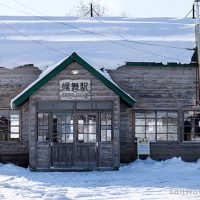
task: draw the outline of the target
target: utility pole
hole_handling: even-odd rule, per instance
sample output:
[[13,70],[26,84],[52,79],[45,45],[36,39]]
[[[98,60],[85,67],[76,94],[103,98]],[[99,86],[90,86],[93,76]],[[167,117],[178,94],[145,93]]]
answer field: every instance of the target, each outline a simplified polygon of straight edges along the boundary
[[91,2],[90,7],[91,18],[92,16],[93,18],[93,6]]
[[197,89],[198,87],[197,92],[198,93],[196,98],[197,100],[197,104],[199,104],[200,100],[200,26],[199,22],[200,24],[199,19],[199,6],[200,0],[195,0],[196,12],[196,19],[195,34],[195,40],[197,51]]
[[192,19],[195,19],[195,4],[193,4],[192,11]]

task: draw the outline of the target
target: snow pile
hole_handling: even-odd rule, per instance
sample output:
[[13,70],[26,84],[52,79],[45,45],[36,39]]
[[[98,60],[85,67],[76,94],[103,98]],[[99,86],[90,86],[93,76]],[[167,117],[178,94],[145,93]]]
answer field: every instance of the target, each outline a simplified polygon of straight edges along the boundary
[[[55,17],[56,22],[34,17],[18,17],[0,16],[0,20],[5,24],[0,24],[1,33],[0,34],[1,45],[0,54],[0,66],[12,67],[25,64],[32,63],[41,68],[52,65],[75,52],[92,65],[102,68],[112,69],[124,64],[125,61],[140,62],[140,61],[171,62],[189,63],[193,52],[185,49],[178,49],[175,47],[182,48],[194,48],[195,44],[194,27],[195,21],[191,19],[159,18],[127,18],[119,17],[91,18],[85,19],[74,17]],[[175,48],[169,48],[165,46],[171,46]],[[38,44],[38,41],[44,45]],[[156,44],[154,45],[147,45],[149,44]]]
[[160,162],[157,162],[150,159],[144,160],[138,160],[128,165],[121,167],[119,171],[103,172],[44,172],[30,172],[29,169],[24,169],[10,164],[4,165],[0,165],[0,199],[60,199],[111,199],[132,199],[136,200],[143,199],[199,199],[200,195],[200,187],[199,183],[200,177],[200,161],[196,163],[184,163],[179,157]]

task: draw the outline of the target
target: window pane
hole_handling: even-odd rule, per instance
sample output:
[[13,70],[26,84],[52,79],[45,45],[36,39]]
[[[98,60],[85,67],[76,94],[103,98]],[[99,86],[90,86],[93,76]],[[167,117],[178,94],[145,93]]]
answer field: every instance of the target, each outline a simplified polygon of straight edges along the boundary
[[135,114],[135,118],[140,118],[144,119],[145,117],[145,113],[143,112],[136,112]]
[[176,141],[178,138],[177,134],[168,134],[168,140],[171,141]]
[[111,141],[111,137],[112,121],[112,116],[110,112],[105,112],[101,113],[101,141]]
[[200,134],[195,134],[194,137],[195,141],[200,141]]
[[112,138],[111,134],[111,130],[107,130],[107,141],[111,141],[111,136]]
[[96,142],[96,135],[94,134],[88,134],[89,138],[88,136],[88,141],[91,142]]
[[101,130],[101,141],[106,141],[106,130]]
[[164,141],[168,140],[167,139],[167,135],[165,134],[157,134],[157,140]]
[[155,126],[149,125],[150,126],[146,126],[146,133],[155,133]]
[[136,127],[138,125],[145,125],[145,119],[136,119],[135,122]]
[[167,133],[167,126],[157,126],[157,133]]
[[151,125],[155,126],[155,119],[146,119],[146,124],[147,126],[151,126]]
[[155,134],[152,133],[152,134],[147,133],[146,136],[150,141],[155,141]]
[[136,126],[135,129],[135,133],[137,134],[141,133],[145,133],[145,127],[143,126]]
[[11,133],[19,133],[19,126],[14,126],[16,127],[11,127]]
[[83,141],[83,134],[78,134],[78,141]]
[[73,125],[66,125],[66,133],[73,133]]
[[145,134],[138,133],[140,134],[136,133],[135,132],[135,137],[138,138],[145,138]]
[[167,111],[158,111],[157,114],[157,118],[167,118]]
[[177,133],[178,131],[178,127],[176,126],[168,126],[168,133]]
[[66,134],[66,142],[69,143],[73,143],[73,134]]
[[153,111],[146,111],[146,118],[155,118],[156,116],[155,117],[155,112]]
[[17,133],[11,133],[10,136],[11,139],[19,139],[19,134]]

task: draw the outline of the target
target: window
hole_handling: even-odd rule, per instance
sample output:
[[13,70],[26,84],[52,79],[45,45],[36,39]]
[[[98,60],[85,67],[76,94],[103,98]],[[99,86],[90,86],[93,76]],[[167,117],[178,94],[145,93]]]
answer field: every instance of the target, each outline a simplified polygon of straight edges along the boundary
[[175,141],[179,138],[177,138],[178,128],[178,112],[176,111],[162,110],[152,110],[154,111],[148,110],[136,110],[135,113],[135,137],[147,138],[151,141]]
[[57,114],[53,114],[53,139],[52,137],[53,142],[62,143],[73,143],[73,131],[74,133],[73,124],[73,117],[71,113],[55,113]]
[[38,113],[37,117],[38,131],[38,142],[47,142],[49,137],[48,135],[49,129],[49,114],[47,113]]
[[97,118],[96,114],[80,114],[82,115],[78,115],[78,142],[80,142],[91,143],[96,142],[96,132],[97,134],[96,127],[96,122]]
[[20,126],[19,119],[19,111],[0,110],[0,141],[15,141],[19,140]]
[[107,112],[103,112],[102,114],[101,112],[101,141],[111,141],[112,139],[112,118],[111,113]]
[[199,141],[200,143],[200,111],[190,110],[186,111],[184,111],[184,132],[183,141]]

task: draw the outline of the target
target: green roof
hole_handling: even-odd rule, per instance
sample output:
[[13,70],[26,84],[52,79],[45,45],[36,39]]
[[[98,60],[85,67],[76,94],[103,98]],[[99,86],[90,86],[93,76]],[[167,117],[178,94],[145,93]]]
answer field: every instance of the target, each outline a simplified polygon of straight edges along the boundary
[[125,66],[130,67],[196,67],[196,63],[191,63],[193,62],[186,64],[172,62],[169,62],[165,64],[164,64],[161,62],[126,62]]
[[73,53],[73,54],[59,64],[54,67],[53,67],[47,72],[42,72],[46,74],[43,74],[30,85],[14,98],[11,101],[11,107],[18,107],[20,106],[28,100],[30,96],[38,90],[50,80],[54,77],[60,72],[64,69],[68,67],[72,62],[76,62],[82,66],[83,68],[87,70],[98,79],[105,85],[121,98],[128,106],[133,106],[135,102],[136,102],[134,98],[133,98],[123,90],[104,74],[104,72],[100,71],[101,70],[95,68],[90,65],[75,53]]

